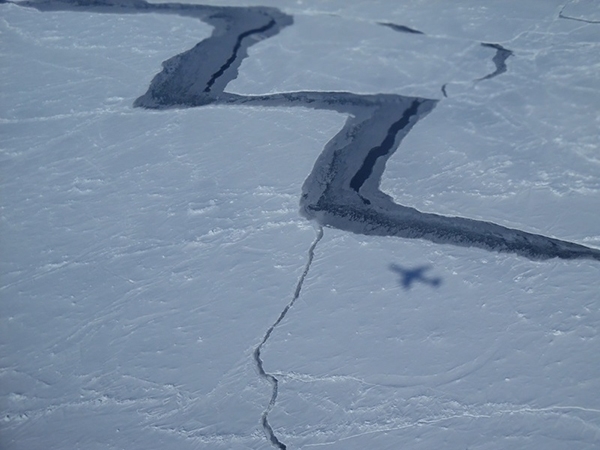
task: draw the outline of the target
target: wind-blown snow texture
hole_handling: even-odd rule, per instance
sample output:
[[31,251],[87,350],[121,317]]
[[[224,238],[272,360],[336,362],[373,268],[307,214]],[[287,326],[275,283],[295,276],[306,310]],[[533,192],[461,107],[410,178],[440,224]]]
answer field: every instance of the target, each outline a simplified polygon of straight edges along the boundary
[[[432,241],[514,252],[532,258],[597,256],[597,250],[477,220],[426,214],[393,202],[378,186],[399,200],[397,192],[430,194],[425,208],[456,216],[452,208],[469,206],[471,217],[507,221],[515,228],[550,230],[534,223],[553,212],[554,226],[569,218],[567,231],[590,225],[590,232],[571,237],[595,245],[593,204],[597,199],[597,163],[590,140],[593,121],[580,120],[596,104],[593,86],[566,123],[554,121],[547,138],[574,124],[570,147],[582,160],[538,156],[540,174],[556,173],[546,191],[531,173],[519,187],[516,171],[499,157],[480,175],[453,147],[453,142],[502,154],[501,145],[516,149],[512,161],[532,156],[543,142],[535,138],[536,120],[548,113],[537,97],[527,97],[527,117],[515,108],[509,97],[520,79],[508,78],[501,97],[497,83],[511,74],[536,74],[512,58],[506,71],[507,47],[523,56],[535,50],[537,31],[516,29],[446,30],[421,8],[390,13],[388,4],[320,12],[311,9],[227,8],[134,2],[114,8],[106,2],[81,5],[50,2],[32,4],[44,14],[7,4],[3,32],[11,38],[11,61],[31,55],[9,69],[3,125],[9,132],[3,155],[12,176],[2,186],[7,193],[4,247],[16,257],[3,268],[4,325],[3,376],[7,445],[16,448],[62,448],[80,444],[131,447],[142,428],[153,435],[143,446],[258,448],[270,443],[257,431],[261,417],[271,443],[281,448],[326,444],[333,447],[396,446],[504,446],[501,435],[523,447],[551,447],[569,439],[579,448],[593,448],[598,439],[598,408],[586,393],[594,391],[596,336],[579,341],[581,330],[597,329],[596,262],[571,262],[534,265],[526,260],[493,256],[496,269],[460,264],[479,257],[479,250],[438,249],[435,245],[331,233],[317,249],[305,239],[311,231],[293,212],[302,179],[317,160],[303,188],[303,214],[338,228],[365,234],[426,238]],[[373,288],[396,278],[388,269],[397,255],[433,266],[433,279],[444,280],[436,294],[420,291],[419,323],[430,338],[443,322],[449,336],[432,340],[398,329],[379,315],[371,300],[393,300],[403,291]],[[593,64],[592,22],[562,20],[574,5],[536,11],[537,26],[563,27],[561,32],[540,34],[540,43],[570,50],[569,59],[586,61],[568,80],[584,90]],[[373,69],[349,70],[343,65],[362,60],[347,49],[353,36],[367,36],[360,45],[372,66],[392,34],[405,55],[384,55],[392,68],[412,58],[406,74],[422,81],[412,86],[401,81],[404,75],[369,81]],[[501,336],[521,294],[540,306],[522,314],[510,331],[530,343],[520,353],[539,356],[540,344],[560,361],[540,383],[536,371],[546,360],[518,361],[520,345]],[[156,69],[133,53],[168,61],[136,105],[156,108],[204,105],[203,114],[170,111],[149,115],[126,109]],[[251,131],[251,118],[277,114],[265,146],[220,132],[235,113],[238,130]],[[176,50],[167,42],[145,38],[141,30],[203,30],[200,22],[180,17],[198,18],[215,26],[212,37],[195,36]],[[496,71],[484,77],[461,63],[481,41],[494,42]],[[269,59],[300,44],[303,51],[287,53],[296,71],[321,52],[338,65],[319,64],[298,80]],[[402,140],[402,162],[426,160],[431,170],[445,162],[427,156],[437,153],[458,159],[433,177],[422,169],[405,173],[391,157]],[[445,80],[419,74],[427,47],[438,49],[454,72],[444,71]],[[90,14],[70,41],[62,27],[37,30],[40,23],[74,23],[70,9],[118,15]],[[528,127],[519,129],[501,112],[499,128],[482,114],[481,99],[493,97],[495,110],[511,110]],[[466,333],[451,317],[427,306],[441,293],[463,321],[483,323]],[[543,319],[554,307],[556,298],[579,319],[565,328]],[[178,349],[151,351],[170,333],[153,333],[153,325],[181,331]],[[488,287],[512,276],[502,266],[517,273],[539,271],[533,290],[519,274],[512,289]],[[500,361],[507,373],[516,368],[521,376],[507,388],[490,381]],[[489,296],[513,300],[486,319],[477,315]],[[272,263],[247,256],[254,253],[282,260],[303,256],[310,245],[308,265]],[[584,206],[556,220],[556,207],[566,188],[572,188],[565,205]],[[453,174],[469,180],[474,197],[456,195]],[[519,219],[520,191],[547,201],[533,203]],[[282,116],[281,106],[331,110],[351,116],[344,126],[337,114],[296,109]],[[257,362],[264,379],[275,380],[270,398],[249,363]],[[421,130],[435,129],[439,144],[423,147]],[[578,367],[573,391],[554,383],[568,378],[569,367]],[[76,431],[53,422],[71,412],[77,415]],[[289,139],[293,129],[298,137],[320,135],[320,146]],[[568,335],[554,351],[539,337]],[[569,99],[576,93],[556,77],[548,79]],[[182,188],[179,166],[190,180],[215,180]],[[355,261],[338,274],[329,272],[335,261]],[[411,317],[411,307],[395,304],[396,317]],[[409,359],[386,356],[410,347],[415,352]],[[479,423],[465,429],[465,416],[485,421],[486,434]],[[446,98],[441,105],[431,99],[441,86]],[[240,63],[251,47],[262,49],[244,61],[260,67]],[[199,239],[184,237],[206,227],[209,232]],[[488,16],[471,9],[471,24]],[[507,196],[493,186],[511,187],[516,194]],[[544,423],[562,417],[558,431]],[[49,82],[39,96],[24,95]],[[450,272],[461,277],[463,284],[447,281]],[[30,122],[36,124],[37,135],[22,127]],[[272,211],[260,198],[281,204]],[[326,331],[325,347],[313,339]],[[242,326],[234,317],[242,311],[247,319]],[[339,91],[385,92],[389,94],[356,94]],[[167,287],[173,304],[161,300]],[[44,437],[43,427],[52,427],[52,438]],[[464,129],[469,139],[451,138]],[[421,29],[425,34],[389,32]],[[321,299],[307,310],[307,298]],[[338,76],[340,67],[355,80]],[[517,430],[504,417],[516,417]],[[317,76],[330,72],[332,83]],[[84,68],[93,52],[95,65]],[[115,25],[128,16],[125,29]],[[312,38],[321,47],[311,52]],[[298,288],[293,280],[303,269]],[[587,12],[577,5],[579,19]],[[162,59],[153,49],[164,48]]]

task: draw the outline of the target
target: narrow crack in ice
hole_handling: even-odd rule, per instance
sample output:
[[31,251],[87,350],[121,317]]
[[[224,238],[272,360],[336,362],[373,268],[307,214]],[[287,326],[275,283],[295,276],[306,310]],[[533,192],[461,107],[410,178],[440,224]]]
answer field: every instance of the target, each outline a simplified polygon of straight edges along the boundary
[[558,17],[562,19],[564,19],[582,22],[592,24],[600,24],[600,20],[596,20],[580,18],[576,17],[570,16],[565,15],[564,12],[565,8],[571,3],[566,3],[562,8],[559,13]]
[[378,24],[389,28],[395,31],[413,34],[424,34],[424,33],[418,30],[411,28],[407,26],[396,24],[388,22],[379,22]]
[[442,85],[441,89],[443,96],[447,98],[448,97],[447,92],[447,87],[448,83],[444,83],[446,84]]
[[268,416],[275,404],[278,394],[278,379],[273,375],[265,371],[263,365],[263,361],[261,357],[261,350],[268,340],[276,327],[281,323],[300,295],[304,281],[310,269],[314,256],[314,252],[317,245],[323,236],[323,228],[319,226],[317,230],[317,236],[309,248],[307,261],[303,272],[299,279],[291,301],[284,308],[277,319],[266,332],[262,340],[253,353],[256,366],[260,376],[272,385],[272,393],[271,398],[267,407],[264,411],[261,418],[261,422],[266,436],[273,445],[280,449],[285,450],[287,446],[278,439],[268,421]]

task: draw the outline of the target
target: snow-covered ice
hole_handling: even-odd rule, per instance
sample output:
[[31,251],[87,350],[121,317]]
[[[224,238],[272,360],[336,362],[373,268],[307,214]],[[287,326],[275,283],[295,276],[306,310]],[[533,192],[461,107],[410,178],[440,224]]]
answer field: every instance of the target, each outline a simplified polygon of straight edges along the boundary
[[[90,12],[43,12],[10,4],[1,4],[0,146],[1,169],[0,446],[7,449],[271,448],[260,423],[273,391],[257,371],[252,353],[293,297],[318,229],[298,214],[301,187],[327,142],[345,125],[345,114],[297,108],[222,105],[152,111],[132,107],[166,60],[208,38],[212,28],[199,20],[168,14],[98,14]],[[275,435],[289,448],[593,449],[600,445],[600,289],[598,261],[529,260],[518,256],[415,240],[359,235],[326,227],[299,296],[262,348],[263,369],[278,379],[278,395],[268,418]],[[271,5],[294,17],[294,24],[252,46],[226,91],[242,95],[331,90],[365,94],[386,93],[440,99],[435,109],[412,129],[387,164],[380,188],[398,202],[424,211],[482,220],[600,248],[600,144],[597,131],[600,126],[600,35],[594,2],[522,1],[508,7],[505,2],[420,2],[264,1],[219,2],[220,6]],[[406,289],[391,264],[409,268],[430,265],[428,275],[442,280],[438,286],[416,281]],[[495,70],[494,49],[480,43],[497,43],[515,53],[506,61],[507,71],[493,78],[474,82]],[[378,23],[389,22],[421,30],[424,35],[397,32]]]

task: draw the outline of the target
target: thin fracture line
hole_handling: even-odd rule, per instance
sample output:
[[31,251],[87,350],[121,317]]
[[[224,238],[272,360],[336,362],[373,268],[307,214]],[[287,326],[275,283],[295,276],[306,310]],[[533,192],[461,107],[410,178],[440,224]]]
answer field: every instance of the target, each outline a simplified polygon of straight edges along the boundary
[[317,245],[323,236],[323,228],[319,226],[316,237],[308,251],[308,259],[303,272],[299,279],[292,299],[284,308],[277,319],[273,324],[266,332],[261,342],[254,351],[253,356],[260,376],[268,381],[273,386],[271,398],[267,407],[262,414],[261,421],[265,434],[273,446],[282,450],[286,450],[287,446],[279,440],[273,431],[268,421],[268,415],[275,404],[278,393],[278,379],[271,374],[265,372],[261,355],[261,350],[271,335],[274,329],[281,323],[300,295],[304,281],[307,276],[314,257],[314,252]]
[[568,4],[565,4],[562,8],[559,13],[559,18],[577,21],[586,23],[595,24],[599,24],[600,20],[593,20],[568,16],[564,15],[563,13],[565,9]]

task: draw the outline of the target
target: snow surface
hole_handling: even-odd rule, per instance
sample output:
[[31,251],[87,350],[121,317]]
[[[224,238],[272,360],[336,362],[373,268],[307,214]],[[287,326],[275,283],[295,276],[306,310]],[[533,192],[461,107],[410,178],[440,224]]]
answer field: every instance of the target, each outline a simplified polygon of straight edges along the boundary
[[[340,130],[347,118],[335,112],[302,109],[218,106],[156,112],[131,107],[166,60],[209,36],[212,28],[197,20],[170,15],[119,15],[82,12],[43,12],[2,3],[0,25],[1,224],[0,396],[0,447],[8,449],[248,449],[271,449],[259,421],[271,397],[271,387],[258,375],[252,353],[292,297],[316,234],[315,226],[298,216],[301,187],[326,143]],[[356,235],[326,228],[297,300],[261,350],[265,370],[279,379],[279,393],[268,419],[277,437],[290,448],[594,449],[600,447],[600,300],[597,261],[533,261],[516,256],[414,240]],[[592,2],[458,2],[331,2],[217,2],[230,5],[265,4],[294,15],[294,25],[252,46],[228,92],[257,94],[303,90],[346,90],[357,93],[393,93],[442,99],[434,111],[411,130],[387,165],[381,188],[400,202],[433,213],[467,216],[600,248],[600,142],[599,25],[558,16],[598,19]],[[430,264],[428,275],[443,280],[438,288],[416,280],[407,290],[389,264],[412,268]],[[494,71],[494,50],[480,46],[493,41],[514,52],[507,61],[508,71],[488,81],[472,82]],[[424,31],[424,36],[396,32],[377,24],[383,20]],[[448,99],[439,89],[447,82]]]

